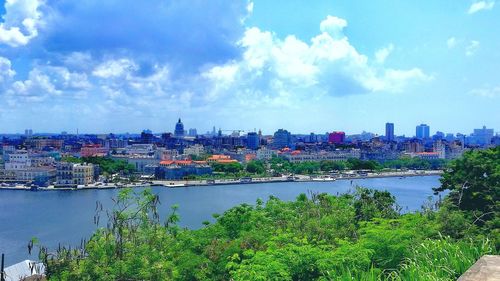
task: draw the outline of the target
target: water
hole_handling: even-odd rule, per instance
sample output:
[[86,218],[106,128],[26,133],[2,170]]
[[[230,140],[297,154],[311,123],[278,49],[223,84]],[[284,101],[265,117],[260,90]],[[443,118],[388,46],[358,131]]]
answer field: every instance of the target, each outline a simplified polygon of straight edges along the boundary
[[[79,245],[81,238],[88,238],[96,228],[93,222],[96,201],[102,202],[105,207],[112,207],[111,198],[117,194],[118,190],[111,189],[107,190],[57,191],[39,192],[0,190],[0,253],[6,253],[6,265],[11,265],[25,259],[37,259],[38,250],[32,256],[28,256],[27,245],[29,240],[33,237],[37,237],[44,246],[55,247],[60,243],[64,245]],[[212,214],[221,213],[229,208],[242,203],[255,203],[256,198],[267,199],[271,194],[283,200],[293,200],[301,193],[315,192],[335,194],[349,191],[356,185],[389,191],[396,196],[398,204],[402,206],[404,211],[410,211],[419,210],[428,197],[432,195],[432,188],[439,186],[439,176],[426,176],[424,177],[359,179],[351,181],[341,180],[333,182],[318,182],[274,183],[239,185],[194,187],[176,188],[154,187],[152,191],[159,195],[161,203],[160,213],[164,218],[170,211],[170,205],[179,204],[180,225],[191,228],[198,228],[202,226],[202,222],[207,220],[212,221]]]

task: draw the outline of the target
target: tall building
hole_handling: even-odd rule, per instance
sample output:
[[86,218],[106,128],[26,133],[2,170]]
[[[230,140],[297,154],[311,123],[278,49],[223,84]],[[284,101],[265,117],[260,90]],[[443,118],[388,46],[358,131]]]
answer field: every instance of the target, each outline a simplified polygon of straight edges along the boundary
[[280,149],[286,147],[290,147],[292,143],[291,133],[286,130],[282,129],[280,129],[274,133],[273,143],[273,147]]
[[331,143],[336,144],[340,144],[344,143],[345,139],[345,134],[346,133],[338,131],[340,132],[333,132],[328,135],[328,142]]
[[416,126],[416,138],[419,139],[428,139],[430,136],[430,128],[428,125],[424,124],[419,124],[421,125]]
[[154,137],[152,131],[148,129],[146,129],[142,131],[141,136],[141,142],[144,143],[148,144],[153,143]]
[[192,137],[196,137],[197,135],[197,129],[195,128],[190,128],[188,132],[188,135]]
[[394,123],[386,123],[385,128],[385,136],[387,141],[389,142],[394,141]]
[[481,145],[487,145],[491,144],[491,139],[493,138],[494,134],[494,130],[492,129],[487,129],[484,125],[482,129],[474,129],[474,132],[472,137],[472,141],[474,144]]
[[259,135],[255,132],[249,132],[247,135],[247,148],[254,150],[258,149],[260,145],[260,140]]
[[180,137],[180,138],[184,137],[184,127],[183,122],[182,124],[180,117],[179,119],[175,126],[174,135],[176,137]]

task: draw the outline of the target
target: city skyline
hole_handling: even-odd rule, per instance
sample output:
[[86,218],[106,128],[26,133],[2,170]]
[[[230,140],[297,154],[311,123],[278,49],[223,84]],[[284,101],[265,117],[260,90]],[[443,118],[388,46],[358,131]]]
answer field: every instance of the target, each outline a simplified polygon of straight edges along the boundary
[[[115,132],[117,131],[99,132],[83,132],[76,129],[74,132],[70,131],[48,132],[38,131],[32,128],[26,128],[17,132],[10,133],[0,132],[0,135],[27,135],[31,136],[38,135],[51,134],[55,135],[62,134],[78,135],[93,134],[132,134],[137,135],[145,132],[155,134],[170,133],[176,137],[182,137],[187,136],[192,137],[198,135],[211,135],[218,134],[220,129],[223,135],[229,135],[235,132],[244,135],[251,133],[261,133],[264,135],[272,135],[276,132],[282,130],[287,130],[293,135],[307,135],[311,134],[322,135],[326,135],[338,132],[344,133],[348,136],[352,136],[365,133],[374,134],[377,136],[387,137],[387,133],[391,135],[390,140],[396,137],[417,138],[429,138],[435,135],[442,134],[442,138],[447,134],[455,135],[460,134],[467,136],[481,130],[491,130],[493,135],[500,135],[494,128],[489,128],[483,125],[478,128],[474,128],[468,131],[460,132],[449,132],[438,129],[434,129],[430,126],[426,124],[416,124],[413,134],[399,134],[397,131],[397,123],[387,122],[380,132],[368,131],[364,130],[360,132],[349,131],[341,131],[333,129],[321,132],[316,130],[307,131],[301,131],[293,132],[284,127],[276,129],[272,131],[263,131],[259,128],[247,129],[229,129],[213,126],[211,130],[200,129],[193,126],[185,126],[181,118],[178,118],[172,129],[168,129],[155,131],[148,128],[144,128],[137,131]],[[425,135],[419,135],[419,127],[426,126],[428,131]],[[196,131],[196,134],[191,133]]]
[[187,129],[196,127],[199,133],[210,131],[212,127],[245,130],[256,128],[269,134],[280,128],[299,133],[341,131],[351,134],[367,131],[383,135],[385,122],[395,123],[394,135],[414,135],[416,125],[422,123],[430,125],[432,135],[437,130],[449,133],[471,133],[476,127],[500,128],[500,83],[497,77],[497,67],[500,63],[499,8],[494,1],[421,1],[414,3],[343,1],[290,2],[280,1],[218,1],[207,3],[186,1],[110,2],[104,6],[99,0],[89,2],[24,0],[20,1],[0,1],[0,88],[0,133],[22,133],[27,127],[39,132],[81,131],[90,133],[139,132],[147,128],[156,132],[173,131],[171,121],[181,117]]

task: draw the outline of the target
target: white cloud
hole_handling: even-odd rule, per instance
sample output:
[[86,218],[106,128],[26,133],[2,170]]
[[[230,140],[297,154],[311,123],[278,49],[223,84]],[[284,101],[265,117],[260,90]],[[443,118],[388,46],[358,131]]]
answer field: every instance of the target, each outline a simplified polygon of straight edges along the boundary
[[101,78],[115,78],[129,75],[132,72],[137,71],[138,67],[134,62],[128,59],[120,59],[118,60],[109,60],[97,66],[92,73],[92,74]]
[[473,56],[479,48],[480,46],[480,42],[475,40],[472,40],[466,48],[466,56]]
[[328,15],[327,18],[320,23],[320,28],[321,32],[327,33],[331,36],[336,39],[344,37],[343,30],[347,25],[347,21],[341,18],[340,18],[333,16]]
[[328,16],[320,25],[321,33],[311,39],[309,44],[292,35],[282,39],[269,32],[261,30],[255,27],[247,29],[239,44],[244,50],[242,59],[232,61],[224,65],[214,67],[206,71],[203,76],[209,81],[208,92],[209,102],[214,102],[214,99],[225,100],[234,99],[236,103],[244,104],[250,106],[291,106],[298,105],[301,101],[318,99],[325,95],[330,95],[334,96],[384,91],[391,92],[401,92],[412,83],[432,79],[419,68],[414,68],[407,70],[385,68],[380,65],[394,48],[392,44],[379,51],[374,62],[370,62],[367,56],[359,53],[342,32],[347,23],[344,19]]
[[75,98],[81,98],[86,96],[86,91],[90,89],[92,86],[85,73],[73,72],[62,66],[37,66],[30,71],[26,80],[11,81],[6,87],[5,96],[9,104],[15,104],[19,101],[26,102],[38,102],[43,101],[51,97],[58,97],[65,96]]
[[15,75],[15,71],[11,69],[11,63],[9,59],[2,57],[0,57],[0,88],[4,87],[13,77]]
[[490,10],[494,7],[495,3],[495,1],[491,0],[487,0],[485,1],[477,1],[471,4],[471,5],[468,10],[468,14],[473,14],[483,10]]
[[498,87],[487,87],[474,89],[469,92],[470,94],[481,97],[492,98],[500,97],[500,86],[496,86]]
[[381,49],[376,52],[375,55],[376,62],[380,64],[383,64],[388,56],[391,54],[394,49],[394,45],[393,44],[389,44],[388,46]]
[[457,43],[457,41],[455,37],[450,37],[446,42],[448,48],[451,49],[455,47]]
[[38,35],[38,28],[41,23],[41,19],[42,15],[38,8],[43,4],[42,0],[7,0],[5,3],[5,13],[3,16],[3,21],[0,25],[0,44],[5,44],[12,47],[16,47],[27,44],[30,40]]

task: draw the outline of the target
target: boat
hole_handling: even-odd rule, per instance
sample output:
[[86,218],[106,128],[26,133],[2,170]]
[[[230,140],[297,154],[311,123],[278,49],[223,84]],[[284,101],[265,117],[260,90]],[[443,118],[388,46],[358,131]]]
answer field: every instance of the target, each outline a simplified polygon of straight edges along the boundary
[[313,176],[312,181],[333,181],[337,180],[333,177],[329,176],[322,176],[318,177],[314,177]]

